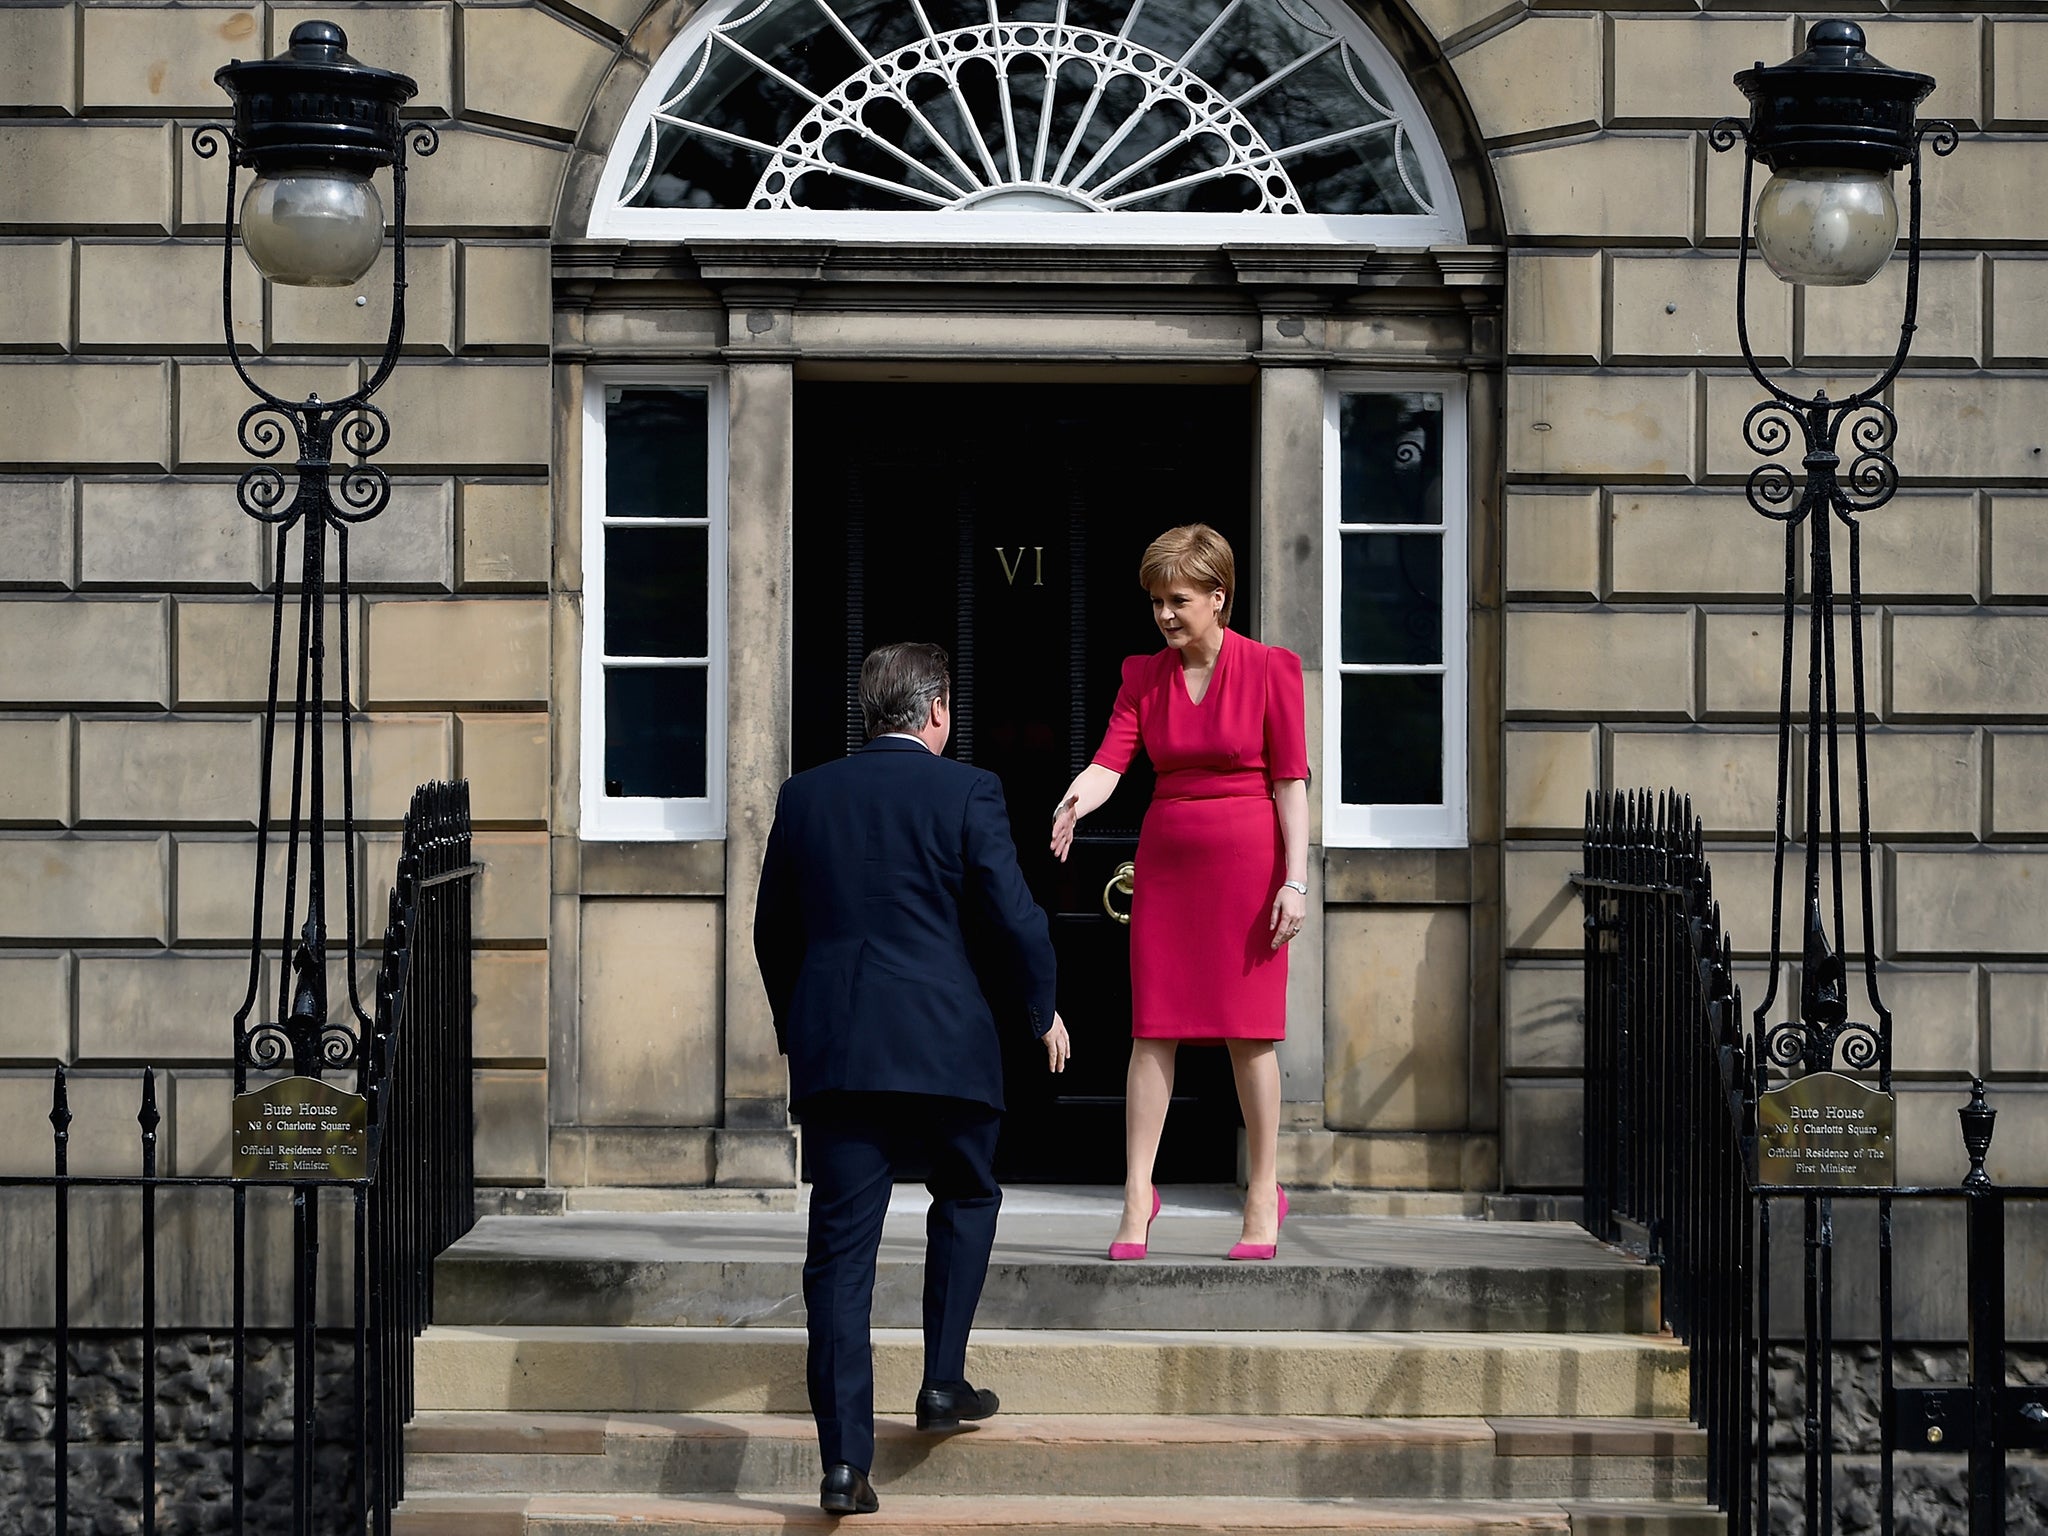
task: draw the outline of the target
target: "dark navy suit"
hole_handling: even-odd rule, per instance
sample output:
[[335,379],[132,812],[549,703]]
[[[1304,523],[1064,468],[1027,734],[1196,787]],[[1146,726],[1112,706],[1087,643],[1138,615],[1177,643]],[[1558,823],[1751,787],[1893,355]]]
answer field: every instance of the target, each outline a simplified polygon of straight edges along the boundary
[[925,1381],[935,1385],[963,1379],[967,1336],[986,1273],[1001,1197],[992,1168],[1003,1090],[998,1020],[1043,1036],[1054,1018],[1055,962],[1045,915],[1032,898],[1019,869],[1000,782],[989,773],[930,753],[920,741],[885,735],[849,757],[795,776],[782,787],[761,878],[753,940],[781,1048],[789,1059],[792,1107],[802,1124],[813,1188],[804,1283],[810,1340],[809,1385],[824,1463],[872,1468],[873,1373],[869,1330],[877,1251],[894,1177],[912,1166],[926,1168],[931,1195],[924,1301]]

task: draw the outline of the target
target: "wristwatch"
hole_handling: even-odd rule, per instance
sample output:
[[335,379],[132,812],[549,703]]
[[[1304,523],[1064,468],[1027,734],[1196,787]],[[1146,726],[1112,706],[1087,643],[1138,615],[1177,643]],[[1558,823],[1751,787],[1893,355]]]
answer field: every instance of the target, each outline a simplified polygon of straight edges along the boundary
[[1287,880],[1283,882],[1283,888],[1292,889],[1298,892],[1305,898],[1309,894],[1307,884],[1301,881]]

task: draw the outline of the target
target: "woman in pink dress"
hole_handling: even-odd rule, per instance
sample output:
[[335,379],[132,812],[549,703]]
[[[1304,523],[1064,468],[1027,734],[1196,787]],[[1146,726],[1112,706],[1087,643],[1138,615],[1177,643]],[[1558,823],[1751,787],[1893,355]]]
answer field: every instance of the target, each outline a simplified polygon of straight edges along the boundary
[[1125,1096],[1127,1171],[1122,1220],[1110,1256],[1141,1258],[1158,1205],[1152,1170],[1172,1090],[1176,1048],[1183,1039],[1227,1044],[1247,1132],[1248,1176],[1241,1239],[1231,1258],[1272,1258],[1287,1201],[1275,1178],[1281,1083],[1274,1043],[1284,1037],[1288,945],[1305,923],[1309,826],[1302,662],[1289,651],[1230,631],[1235,562],[1226,539],[1202,524],[1163,533],[1145,552],[1139,571],[1166,649],[1123,662],[1122,683],[1102,745],[1060,802],[1052,827],[1052,852],[1064,861],[1078,821],[1106,802],[1141,744],[1156,768],[1157,784],[1138,844],[1130,933],[1134,1036]]

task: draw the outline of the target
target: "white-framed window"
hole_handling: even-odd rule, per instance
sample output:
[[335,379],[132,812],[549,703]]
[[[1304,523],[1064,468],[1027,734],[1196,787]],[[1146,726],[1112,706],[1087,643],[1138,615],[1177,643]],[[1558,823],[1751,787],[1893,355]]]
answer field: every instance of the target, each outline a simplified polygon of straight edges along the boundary
[[1358,242],[1415,247],[1464,240],[1464,220],[1449,163],[1401,66],[1344,0],[1175,0],[706,0],[656,63],[628,111],[600,181],[588,233],[607,239],[800,238],[1060,243]]
[[1335,374],[1329,379],[1325,421],[1324,842],[1331,847],[1455,847],[1467,844],[1468,505],[1465,384],[1459,375]]
[[720,838],[725,834],[727,443],[725,382],[721,373],[707,370],[620,368],[589,371],[583,402],[583,474],[582,835],[587,838],[669,840]]

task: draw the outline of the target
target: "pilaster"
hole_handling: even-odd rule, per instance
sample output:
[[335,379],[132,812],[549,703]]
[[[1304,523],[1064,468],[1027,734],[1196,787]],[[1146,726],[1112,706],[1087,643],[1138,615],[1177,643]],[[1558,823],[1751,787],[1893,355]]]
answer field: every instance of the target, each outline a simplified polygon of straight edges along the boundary
[[[727,1131],[766,1130],[782,1133],[786,1122],[786,1077],[753,954],[752,935],[758,875],[780,785],[791,769],[794,369],[788,361],[735,361],[730,368],[728,615],[729,698],[747,703],[730,711],[727,739],[728,810],[724,934],[723,1123]],[[733,351],[743,352],[745,336],[787,335],[787,314],[752,300],[735,312]],[[771,323],[750,334],[745,317],[758,309]]]

